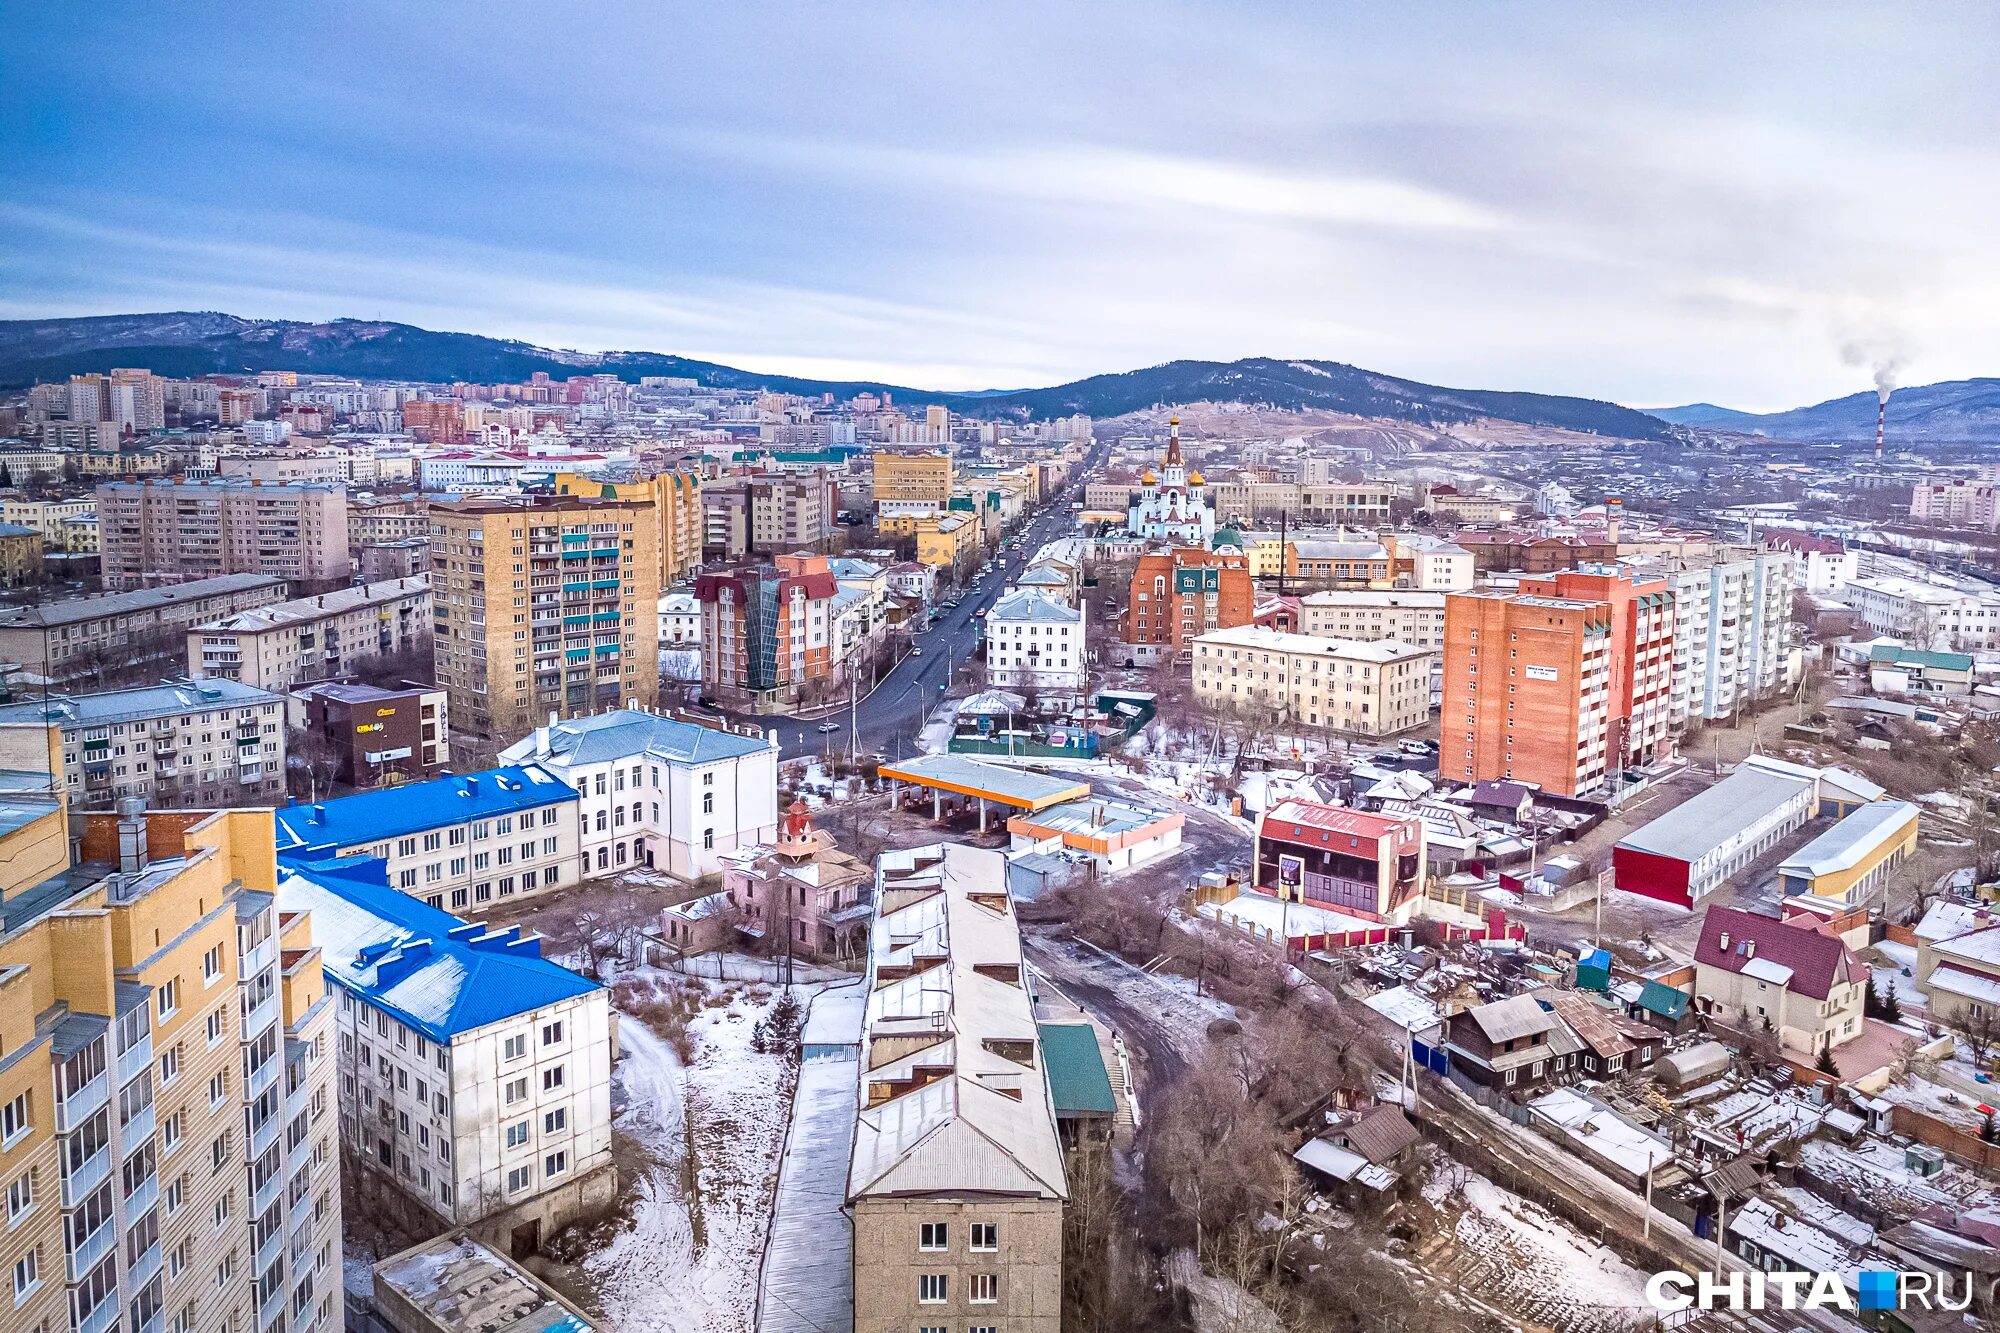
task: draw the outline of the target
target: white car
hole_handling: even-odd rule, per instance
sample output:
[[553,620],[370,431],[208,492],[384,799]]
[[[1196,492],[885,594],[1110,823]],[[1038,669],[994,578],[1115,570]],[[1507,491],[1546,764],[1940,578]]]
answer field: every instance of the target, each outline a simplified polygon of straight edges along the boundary
[[830,721],[820,724],[816,729],[818,732],[824,734],[836,732],[841,729],[841,724],[837,722]]

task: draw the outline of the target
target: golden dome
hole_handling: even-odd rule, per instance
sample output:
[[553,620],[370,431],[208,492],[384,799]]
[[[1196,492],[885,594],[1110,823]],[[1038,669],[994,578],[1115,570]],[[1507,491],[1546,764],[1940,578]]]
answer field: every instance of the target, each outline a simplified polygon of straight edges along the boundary
[[1151,470],[1147,470],[1142,475],[1141,481],[1143,485],[1150,486],[1157,484],[1157,477]]
[[1191,486],[1201,486],[1205,485],[1204,479],[1199,470],[1194,470],[1189,473],[1188,481]]

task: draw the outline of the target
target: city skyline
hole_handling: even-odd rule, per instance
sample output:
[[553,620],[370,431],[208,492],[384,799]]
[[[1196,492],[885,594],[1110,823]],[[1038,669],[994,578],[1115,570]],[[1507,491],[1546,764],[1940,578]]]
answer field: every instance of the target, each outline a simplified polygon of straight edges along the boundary
[[1470,6],[1415,14],[1369,5],[1332,17],[1254,5],[1219,14],[1123,10],[962,15],[792,9],[674,16],[616,7],[554,35],[519,8],[411,17],[382,7],[210,24],[190,64],[158,61],[187,17],[116,4],[81,14],[15,16],[16,46],[99,70],[91,81],[10,80],[5,150],[36,191],[3,205],[0,315],[28,317],[197,307],[282,318],[380,318],[578,348],[670,351],[763,372],[874,378],[936,390],[1037,386],[1174,359],[1264,355],[1338,360],[1434,383],[1577,394],[1650,407],[1703,399],[1754,410],[1787,408],[1868,387],[1870,361],[1897,359],[1909,383],[1976,376],[2000,366],[1993,302],[1995,92],[1978,78],[1996,19],[1970,6],[1941,7],[1913,26],[1882,7],[1689,13],[1620,14],[1615,26],[1552,4],[1509,10],[1505,28]]

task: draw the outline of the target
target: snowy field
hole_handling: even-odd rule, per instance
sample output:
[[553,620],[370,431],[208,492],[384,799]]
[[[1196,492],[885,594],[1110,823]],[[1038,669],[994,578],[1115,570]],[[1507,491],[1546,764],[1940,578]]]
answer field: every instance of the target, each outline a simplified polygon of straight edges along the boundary
[[668,982],[701,987],[704,1006],[688,1024],[694,1058],[684,1066],[668,1042],[629,1015],[620,1020],[624,1056],[613,1073],[624,1103],[615,1127],[640,1146],[652,1163],[637,1186],[630,1224],[586,1260],[584,1266],[609,1327],[632,1333],[747,1333],[753,1327],[759,1265],[768,1228],[776,1168],[790,1111],[789,1082],[781,1056],[752,1050],[752,1029],[777,997],[774,989],[760,984],[688,979],[664,972],[649,974]]

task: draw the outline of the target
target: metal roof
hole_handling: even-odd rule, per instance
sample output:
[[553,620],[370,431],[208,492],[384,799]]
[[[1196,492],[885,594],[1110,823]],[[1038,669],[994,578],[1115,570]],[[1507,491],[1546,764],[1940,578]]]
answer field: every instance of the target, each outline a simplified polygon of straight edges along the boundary
[[539,729],[500,753],[501,760],[515,764],[547,764],[559,768],[613,762],[643,756],[677,764],[704,764],[772,749],[771,739],[766,734],[746,735],[638,710],[622,709],[570,720]]
[[1085,799],[1091,794],[1087,783],[979,761],[953,754],[938,754],[881,766],[879,772],[885,777],[964,795],[977,796],[1036,812],[1068,801]]
[[1040,1023],[1038,1027],[1043,1053],[1045,1071],[1057,1116],[1110,1115],[1116,1112],[1114,1094],[1094,1029],[1087,1023]]
[[494,929],[460,919],[389,887],[386,862],[369,857],[281,867],[278,900],[283,912],[310,911],[313,943],[319,948],[327,981],[386,1011],[432,1039],[447,1044],[456,1035],[602,989],[598,985],[541,957],[539,937],[521,935],[516,927]]
[[1914,803],[1898,800],[1883,800],[1860,806],[1778,866],[1778,873],[1814,878],[1853,869],[1886,844],[1899,839],[1915,827],[1919,812]]
[[1743,764],[1723,780],[1619,840],[1618,848],[1694,863],[1742,829],[1751,826],[1800,796],[1815,789],[1814,779],[1777,772],[1762,766]]
[[577,799],[577,791],[543,769],[532,766],[505,767],[376,790],[314,804],[289,806],[275,811],[277,849],[288,856],[311,855],[364,844]]
[[1017,588],[999,599],[990,610],[988,619],[989,625],[998,622],[1035,622],[1039,623],[1078,624],[1082,619],[1082,612],[1053,599],[1034,588]]
[[427,573],[339,589],[327,593],[232,613],[218,620],[196,626],[202,632],[255,632],[309,623],[374,606],[430,594],[430,581]]
[[1559,1019],[1540,1005],[1533,996],[1523,994],[1478,1006],[1467,1011],[1467,1017],[1477,1024],[1489,1041],[1497,1043],[1534,1035],[1549,1033],[1560,1026]]
[[49,697],[0,707],[0,724],[45,724],[53,721],[67,730],[212,710],[285,702],[282,696],[228,679],[207,677],[131,689],[72,695],[53,695]]
[[157,588],[87,596],[43,604],[0,610],[0,628],[31,628],[69,624],[155,609],[167,605],[286,585],[283,579],[263,574],[233,574]]

